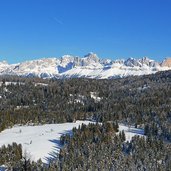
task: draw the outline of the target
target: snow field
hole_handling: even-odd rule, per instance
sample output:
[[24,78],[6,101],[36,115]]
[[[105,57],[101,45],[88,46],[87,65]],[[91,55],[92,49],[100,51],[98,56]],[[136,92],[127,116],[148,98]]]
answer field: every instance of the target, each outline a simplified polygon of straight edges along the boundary
[[137,135],[138,136],[144,136],[144,130],[142,129],[135,128],[131,126],[131,127],[126,126],[122,124],[119,124],[119,131],[122,131],[122,129],[125,133],[126,140],[124,141],[129,141],[130,142],[132,138],[133,137]]
[[[74,127],[78,128],[79,125],[84,124],[88,125],[91,121],[77,121],[74,123],[50,124],[48,124],[37,126],[16,126],[12,128],[8,129],[5,130],[0,133],[0,146],[5,145],[12,144],[12,142],[14,142],[22,144],[23,152],[24,154],[25,150],[29,156],[30,156],[31,160],[36,161],[41,158],[41,160],[45,163],[49,163],[49,161],[55,159],[56,155],[57,154],[58,154],[61,147],[60,144],[60,136],[67,133],[72,134],[72,128]],[[119,131],[120,131],[124,130],[126,137],[126,141],[130,141],[131,140],[133,136],[138,135],[143,136],[144,132],[143,130],[130,127],[120,124],[119,127]]]
[[23,152],[23,154],[26,150],[32,160],[36,161],[41,158],[44,163],[48,163],[50,159],[54,159],[56,153],[59,153],[60,147],[60,137],[62,134],[71,133],[73,127],[77,127],[83,123],[87,125],[91,122],[89,121],[78,121],[74,123],[50,124],[48,124],[37,126],[18,126],[8,129],[5,130],[0,133],[0,146],[5,145],[12,144],[12,142],[14,142],[22,144]]

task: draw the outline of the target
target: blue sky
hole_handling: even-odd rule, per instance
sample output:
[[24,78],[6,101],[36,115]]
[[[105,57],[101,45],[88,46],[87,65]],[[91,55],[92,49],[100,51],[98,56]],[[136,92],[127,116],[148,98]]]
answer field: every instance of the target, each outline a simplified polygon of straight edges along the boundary
[[141,57],[146,56],[159,61],[166,57],[171,56],[171,0],[14,0],[0,0],[0,60],[6,60],[10,63],[14,63],[43,57],[59,57],[65,54],[68,54],[82,56],[91,51],[95,52],[102,58],[110,58],[112,59],[134,57],[138,58]]

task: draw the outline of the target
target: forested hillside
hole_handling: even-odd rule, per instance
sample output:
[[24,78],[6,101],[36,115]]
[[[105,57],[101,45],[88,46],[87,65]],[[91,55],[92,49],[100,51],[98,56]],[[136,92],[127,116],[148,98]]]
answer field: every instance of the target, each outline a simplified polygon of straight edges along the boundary
[[[65,145],[59,156],[59,161],[51,165],[52,171],[54,166],[60,170],[89,170],[125,170],[118,165],[124,165],[127,170],[170,170],[170,153],[171,149],[170,145],[171,137],[171,71],[166,71],[157,73],[152,75],[129,77],[121,79],[106,79],[102,80],[92,79],[67,79],[61,80],[51,79],[29,78],[2,76],[0,80],[0,131],[17,124],[39,124],[50,123],[73,122],[76,120],[83,120],[88,119],[103,123],[101,126],[97,125],[85,127],[73,131],[73,137],[62,137],[61,142]],[[135,127],[144,128],[147,139],[135,137],[130,143],[124,142],[124,137],[116,136],[117,129],[110,126],[110,132],[106,127],[104,123],[117,123],[123,123],[129,125],[134,125]],[[89,163],[84,163],[90,160],[100,168],[90,166]],[[104,156],[96,154],[100,151]],[[73,165],[73,161],[78,161]]]
[[59,154],[59,161],[55,163],[56,165],[52,165],[51,168],[55,168],[54,166],[60,170],[75,170],[108,171],[145,171],[143,170],[152,171],[158,171],[171,170],[171,157],[170,159],[171,151],[171,147],[166,145],[162,141],[155,139],[151,138],[147,138],[135,136],[130,142],[125,142],[125,136],[124,132],[120,132],[120,133],[116,135],[117,129],[116,125],[110,122],[108,122],[101,125],[97,125],[89,124],[88,126],[82,125],[81,129],[73,130],[73,137],[65,136],[61,137],[61,143],[66,144]]
[[101,80],[83,79],[49,80],[44,80],[37,78],[29,78],[9,77],[1,78],[0,95],[0,131],[15,124],[42,123],[72,122],[77,119],[93,119],[100,122],[107,121],[112,121],[112,120],[138,126],[145,127],[145,134],[150,134],[158,136],[167,140],[171,140],[171,129],[170,125],[171,119],[171,71],[162,72],[152,75],[136,77],[130,77],[122,79]]

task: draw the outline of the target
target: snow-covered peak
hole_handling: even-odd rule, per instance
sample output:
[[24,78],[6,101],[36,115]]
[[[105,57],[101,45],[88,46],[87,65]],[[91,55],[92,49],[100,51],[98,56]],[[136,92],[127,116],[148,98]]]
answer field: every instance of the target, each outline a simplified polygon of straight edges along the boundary
[[123,63],[127,66],[132,67],[136,66],[140,67],[143,65],[139,62],[140,61],[134,58],[129,58]]
[[4,71],[4,73],[9,74],[19,75],[30,76],[50,77],[54,75],[52,74],[57,74],[56,66],[59,64],[59,59],[55,58],[42,58],[44,59],[28,61],[24,62],[14,65],[12,65]]
[[1,62],[0,63],[0,73],[4,71],[3,70],[7,69],[9,66],[8,62],[7,61],[3,61]]
[[60,65],[64,67],[68,65],[69,63],[73,63],[74,61],[74,57],[70,55],[65,55],[61,57]]
[[127,66],[132,67],[158,67],[159,65],[159,63],[153,60],[152,60],[147,57],[145,57],[138,59],[133,58],[129,58],[123,63]]
[[9,65],[8,62],[4,60],[5,61],[0,62],[0,65]]
[[65,55],[61,57],[61,62],[70,62],[74,60],[74,57],[70,55]]
[[25,76],[37,76],[45,78],[53,77],[62,78],[80,77],[95,78],[113,78],[124,77],[132,75],[141,75],[154,73],[158,71],[167,70],[171,68],[171,60],[170,58],[164,61],[160,64],[157,62],[146,57],[140,58],[142,59],[129,58],[126,60],[120,59],[116,60],[106,59],[101,59],[94,53],[91,52],[83,57],[74,56],[70,55],[65,55],[60,58],[45,58],[37,60],[33,60],[24,62],[17,64],[10,65],[6,62],[0,62],[0,74],[16,75]]
[[88,54],[84,56],[84,59],[90,62],[93,62],[98,63],[99,62],[99,58],[98,58],[97,54],[96,54],[92,52],[88,53]]

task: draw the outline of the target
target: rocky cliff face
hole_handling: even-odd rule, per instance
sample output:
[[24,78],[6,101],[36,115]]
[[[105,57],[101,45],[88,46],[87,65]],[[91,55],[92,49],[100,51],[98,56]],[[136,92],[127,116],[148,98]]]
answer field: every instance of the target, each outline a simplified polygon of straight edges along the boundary
[[46,78],[54,77],[61,78],[83,77],[92,78],[98,78],[102,79],[107,78],[113,78],[124,77],[132,75],[141,75],[154,73],[158,71],[166,70],[171,69],[171,58],[166,59],[160,64],[157,62],[146,57],[139,59],[130,58],[126,60],[119,60],[101,59],[95,54],[91,52],[86,55],[82,58],[75,56],[65,55],[60,58],[47,58],[36,60],[23,62],[18,64],[9,65],[6,61],[0,62],[0,74],[26,76],[36,76]]
[[171,58],[166,58],[161,64],[162,67],[171,67]]

